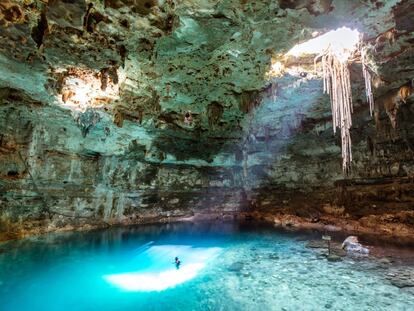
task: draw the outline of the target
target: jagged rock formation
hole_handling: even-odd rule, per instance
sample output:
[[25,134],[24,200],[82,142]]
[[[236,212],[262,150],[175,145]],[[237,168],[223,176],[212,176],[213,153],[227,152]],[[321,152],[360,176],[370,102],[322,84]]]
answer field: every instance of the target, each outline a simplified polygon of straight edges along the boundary
[[[409,0],[379,1],[282,1],[114,0],[96,1],[74,0],[5,0],[0,5],[0,222],[2,237],[12,237],[31,232],[187,217],[196,214],[216,215],[242,211],[282,212],[312,218],[320,214],[339,210],[337,217],[355,219],[369,227],[384,223],[386,228],[412,234],[414,215],[414,153],[413,96],[407,98],[406,103],[377,109],[379,122],[377,128],[366,103],[361,66],[357,63],[351,69],[354,98],[354,123],[351,131],[354,157],[350,176],[342,175],[339,136],[333,136],[329,98],[322,94],[322,77],[313,72],[313,60],[285,60],[283,73],[272,77],[272,64],[296,44],[311,38],[314,32],[321,33],[344,26],[356,28],[364,34],[364,42],[371,47],[371,61],[378,75],[374,91],[376,101],[385,100],[414,78],[413,20],[414,2]],[[390,115],[395,117],[395,129],[390,119]]]

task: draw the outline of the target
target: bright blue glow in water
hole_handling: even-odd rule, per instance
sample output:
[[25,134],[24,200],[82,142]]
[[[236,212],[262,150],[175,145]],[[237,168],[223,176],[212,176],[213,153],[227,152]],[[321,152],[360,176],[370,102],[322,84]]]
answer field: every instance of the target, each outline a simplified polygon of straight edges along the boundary
[[[339,262],[329,262],[316,250],[305,247],[310,238],[320,238],[320,234],[287,233],[268,229],[241,227],[237,224],[207,223],[203,224],[181,224],[120,228],[84,233],[55,234],[0,244],[0,311],[54,310],[259,310],[414,310],[414,289],[394,287],[385,276],[391,267],[369,258],[361,259],[347,258]],[[182,266],[177,270],[174,264],[174,256],[179,256]]]
[[[197,274],[201,270],[209,263],[220,253],[221,249],[217,247],[205,248],[194,247],[182,245],[162,245],[158,246],[151,246],[140,254],[134,260],[136,263],[137,271],[117,274],[105,275],[104,279],[114,285],[126,291],[161,291],[193,279]],[[173,260],[176,256],[182,262],[178,268]]]

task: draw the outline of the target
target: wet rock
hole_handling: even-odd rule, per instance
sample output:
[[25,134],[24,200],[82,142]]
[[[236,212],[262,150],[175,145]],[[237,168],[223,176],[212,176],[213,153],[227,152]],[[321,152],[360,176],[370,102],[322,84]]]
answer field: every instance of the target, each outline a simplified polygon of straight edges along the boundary
[[326,241],[320,240],[313,240],[309,241],[306,247],[311,248],[321,248],[325,249],[328,248],[328,245]]
[[405,267],[399,267],[401,268],[393,269],[391,272],[387,273],[386,277],[390,282],[393,285],[400,288],[413,287],[414,287],[414,270],[413,268]]
[[343,206],[339,207],[335,205],[334,205],[327,204],[323,206],[323,208],[324,212],[329,214],[336,215],[342,215],[344,213],[345,209]]
[[343,249],[339,246],[341,245],[333,245],[335,246],[331,247],[331,253],[337,256],[344,257],[347,255],[347,252]]
[[379,261],[379,263],[386,265],[390,264],[392,263],[392,259],[386,258],[381,258]]
[[333,262],[337,262],[342,260],[343,259],[339,256],[334,254],[331,254],[326,257],[328,261]]
[[326,225],[325,227],[324,225],[324,230],[334,232],[343,230],[342,229],[342,228],[338,226],[330,225]]
[[342,248],[346,250],[348,253],[355,254],[365,254],[363,255],[369,254],[369,249],[362,246],[359,242],[357,237],[355,236],[350,236],[346,238],[342,244]]
[[296,220],[292,219],[286,219],[281,221],[283,222],[281,223],[282,227],[288,227],[286,228],[295,227],[299,227],[300,225]]
[[410,287],[414,287],[414,279],[409,279],[402,277],[395,277],[390,280],[391,284],[397,287],[401,288]]

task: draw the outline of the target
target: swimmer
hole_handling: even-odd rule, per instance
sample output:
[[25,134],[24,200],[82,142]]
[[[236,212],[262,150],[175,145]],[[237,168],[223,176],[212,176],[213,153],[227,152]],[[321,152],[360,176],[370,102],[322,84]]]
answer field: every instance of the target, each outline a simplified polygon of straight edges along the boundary
[[175,257],[175,264],[177,269],[179,269],[181,262],[178,257]]

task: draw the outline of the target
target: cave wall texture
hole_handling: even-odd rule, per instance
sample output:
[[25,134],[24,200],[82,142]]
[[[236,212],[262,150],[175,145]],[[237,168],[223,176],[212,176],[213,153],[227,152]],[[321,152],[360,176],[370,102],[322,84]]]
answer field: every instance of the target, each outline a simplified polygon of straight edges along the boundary
[[344,176],[341,167],[340,135],[333,135],[329,97],[322,93],[322,76],[314,72],[312,60],[282,62],[285,68],[281,74],[271,75],[272,64],[296,44],[311,39],[315,32],[322,33],[344,26],[357,29],[364,34],[364,42],[371,47],[371,56],[379,80],[374,91],[375,100],[379,102],[414,79],[414,0],[369,1],[315,0],[290,1],[280,0],[103,0],[2,0],[0,8],[0,238],[13,238],[28,234],[55,230],[158,221],[194,216],[231,215],[238,212],[280,213],[299,216],[317,221],[324,214],[332,214],[338,218],[356,220],[368,227],[385,226],[390,233],[414,234],[414,108],[412,95],[396,112],[397,125],[394,129],[384,110],[380,111],[380,123],[376,125],[366,103],[361,65],[357,62],[351,66],[354,108],[352,136],[354,158],[350,175]]

